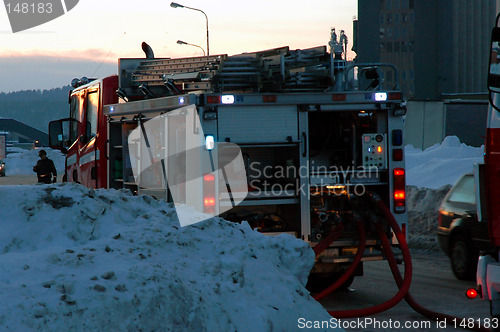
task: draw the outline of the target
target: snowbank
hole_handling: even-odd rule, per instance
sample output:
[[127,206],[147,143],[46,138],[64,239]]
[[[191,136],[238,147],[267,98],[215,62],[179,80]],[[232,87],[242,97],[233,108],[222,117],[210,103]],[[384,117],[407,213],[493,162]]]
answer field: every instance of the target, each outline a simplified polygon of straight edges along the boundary
[[[140,331],[295,331],[300,317],[313,321],[331,318],[318,302],[312,299],[304,287],[308,273],[314,263],[314,254],[305,242],[286,235],[268,237],[251,230],[248,225],[239,225],[216,218],[185,228],[180,228],[172,206],[145,196],[135,197],[125,192],[113,190],[90,190],[79,185],[66,183],[53,185],[4,186],[0,192],[0,205],[2,209],[2,231],[0,237],[0,331],[43,330],[50,331]],[[186,210],[195,218],[195,212]]]
[[422,188],[411,186],[407,186],[407,200],[408,220],[409,244],[412,249],[424,249],[430,251],[440,250],[436,240],[436,231],[438,223],[438,216],[439,206],[451,187],[451,185],[446,185],[438,189]]
[[47,156],[54,161],[58,173],[64,173],[65,163],[65,156],[61,152],[47,148],[36,148],[32,150],[28,150],[14,147],[9,147],[7,156],[4,161],[6,165],[6,175],[34,175],[33,168],[39,159],[38,154],[39,150],[43,149],[47,152]]
[[468,172],[472,172],[474,163],[478,163],[483,162],[483,147],[479,148],[471,147],[461,143],[457,136],[448,136],[441,144],[437,144],[423,151],[415,148],[411,145],[405,146],[407,181],[407,185],[437,189],[445,185],[453,185],[461,175]]

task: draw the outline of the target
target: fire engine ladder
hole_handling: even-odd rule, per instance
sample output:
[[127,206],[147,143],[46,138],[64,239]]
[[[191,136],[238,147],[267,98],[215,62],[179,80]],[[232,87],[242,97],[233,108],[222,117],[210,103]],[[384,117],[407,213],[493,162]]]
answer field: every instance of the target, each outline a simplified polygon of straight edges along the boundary
[[331,81],[331,75],[329,69],[331,65],[330,56],[326,49],[326,45],[309,49],[292,51],[284,60],[286,69],[284,87],[288,91],[312,91],[325,90],[329,88]]
[[145,84],[150,87],[155,86],[165,86],[166,82],[172,81],[184,91],[207,90],[211,90],[211,79],[226,55],[217,55],[213,56],[193,57],[188,58],[148,60],[143,61],[137,69],[132,73],[132,85],[137,87]]
[[331,58],[325,46],[308,49],[290,51],[288,47],[284,47],[251,53],[245,53],[233,56],[221,55],[173,59],[154,59],[142,61],[131,75],[131,85],[137,87],[144,86],[157,90],[163,88],[161,95],[174,94],[169,87],[175,86],[184,92],[199,90],[213,92],[246,91],[258,92],[295,91],[323,91],[331,87]]

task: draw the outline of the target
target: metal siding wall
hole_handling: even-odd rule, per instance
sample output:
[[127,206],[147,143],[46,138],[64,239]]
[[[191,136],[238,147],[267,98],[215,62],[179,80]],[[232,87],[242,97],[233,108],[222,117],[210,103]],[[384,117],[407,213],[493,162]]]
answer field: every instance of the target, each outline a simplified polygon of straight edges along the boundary
[[449,136],[453,135],[459,137],[462,142],[472,146],[479,146],[484,145],[484,143],[486,132],[486,125],[488,105],[485,101],[485,103],[453,103],[445,104],[446,113],[445,136]]
[[417,148],[424,149],[442,141],[444,137],[443,128],[444,117],[443,102],[437,101],[409,101],[407,107],[408,109],[405,124],[405,145],[410,144]]

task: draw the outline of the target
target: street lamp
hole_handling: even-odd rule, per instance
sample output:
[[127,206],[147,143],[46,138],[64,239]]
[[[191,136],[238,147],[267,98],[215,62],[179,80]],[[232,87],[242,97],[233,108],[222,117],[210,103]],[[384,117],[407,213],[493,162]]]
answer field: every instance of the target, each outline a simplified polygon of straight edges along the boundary
[[200,48],[203,52],[204,57],[205,55],[205,50],[201,47],[198,45],[193,44],[185,42],[181,40],[179,40],[178,39],[177,44],[182,45],[188,45]]
[[198,11],[204,14],[206,19],[206,25],[207,43],[207,55],[209,55],[209,30],[208,19],[207,15],[203,11],[199,9],[186,6],[173,2],[171,2],[170,6],[173,8],[185,8],[193,10]]

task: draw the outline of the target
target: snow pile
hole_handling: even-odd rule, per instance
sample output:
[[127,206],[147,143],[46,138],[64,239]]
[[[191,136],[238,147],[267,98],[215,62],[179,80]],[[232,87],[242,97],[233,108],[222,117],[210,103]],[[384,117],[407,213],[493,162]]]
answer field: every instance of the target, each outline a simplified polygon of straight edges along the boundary
[[26,150],[21,148],[9,147],[7,156],[4,161],[6,165],[6,175],[33,175],[33,168],[39,159],[38,154],[39,150],[43,149],[47,152],[47,156],[52,159],[57,169],[58,173],[64,173],[65,163],[65,156],[61,152],[47,148],[36,148],[32,150]]
[[451,185],[446,185],[438,189],[420,188],[413,186],[407,186],[407,200],[408,220],[409,244],[411,248],[415,249],[438,250],[438,245],[436,241],[436,231],[438,223],[438,212],[441,203],[451,187]]
[[463,173],[472,172],[474,163],[479,163],[483,162],[483,147],[480,148],[472,147],[462,144],[456,136],[448,136],[441,144],[437,144],[423,151],[415,148],[411,145],[405,146],[407,184],[415,186],[436,189],[448,184],[453,185]]
[[[91,190],[75,184],[66,183],[53,185],[4,186],[0,192],[0,204],[2,212],[2,231],[0,237],[0,331],[43,330],[50,331],[140,331],[296,331],[299,317],[309,320],[327,320],[331,318],[318,302],[312,299],[304,287],[308,274],[314,263],[314,255],[307,243],[284,234],[276,237],[268,237],[253,231],[247,224],[239,225],[215,218],[184,228],[179,227],[173,206],[146,196],[136,197],[123,191],[109,190]],[[200,217],[193,211],[184,211],[196,218]]]

